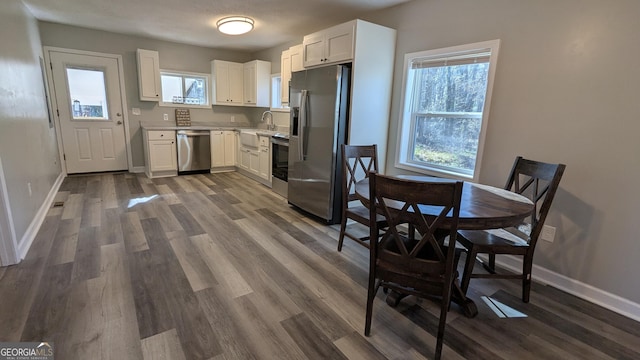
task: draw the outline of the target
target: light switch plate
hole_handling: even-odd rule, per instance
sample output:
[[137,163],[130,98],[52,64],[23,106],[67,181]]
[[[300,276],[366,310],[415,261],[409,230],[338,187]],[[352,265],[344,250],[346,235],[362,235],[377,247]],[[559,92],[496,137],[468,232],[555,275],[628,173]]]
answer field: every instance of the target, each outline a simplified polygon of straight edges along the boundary
[[132,114],[135,115],[140,115],[141,113],[140,108],[132,108]]

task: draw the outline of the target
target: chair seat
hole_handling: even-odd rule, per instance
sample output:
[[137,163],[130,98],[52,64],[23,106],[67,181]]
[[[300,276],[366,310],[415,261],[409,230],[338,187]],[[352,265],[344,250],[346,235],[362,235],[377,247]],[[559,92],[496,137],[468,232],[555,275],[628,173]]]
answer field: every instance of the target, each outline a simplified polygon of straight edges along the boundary
[[[347,217],[356,221],[363,224],[369,224],[369,209],[366,207],[361,205],[359,206],[353,206],[346,209],[347,214],[348,213]],[[385,222],[384,217],[378,214],[376,217],[376,221],[380,224]]]
[[513,229],[513,233],[504,229],[491,229],[489,230],[461,230],[458,232],[460,236],[458,240],[463,246],[467,247],[467,244],[471,243],[476,246],[497,246],[520,247],[529,247],[528,239],[525,234],[518,235],[514,233],[518,231]]

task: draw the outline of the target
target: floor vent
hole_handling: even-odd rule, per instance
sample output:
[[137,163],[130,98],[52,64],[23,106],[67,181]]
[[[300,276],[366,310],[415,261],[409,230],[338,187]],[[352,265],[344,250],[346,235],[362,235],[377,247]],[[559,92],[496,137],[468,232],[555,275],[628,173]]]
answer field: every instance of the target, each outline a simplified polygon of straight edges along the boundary
[[54,202],[52,207],[62,207],[64,206],[64,202],[62,201],[56,201],[58,202]]

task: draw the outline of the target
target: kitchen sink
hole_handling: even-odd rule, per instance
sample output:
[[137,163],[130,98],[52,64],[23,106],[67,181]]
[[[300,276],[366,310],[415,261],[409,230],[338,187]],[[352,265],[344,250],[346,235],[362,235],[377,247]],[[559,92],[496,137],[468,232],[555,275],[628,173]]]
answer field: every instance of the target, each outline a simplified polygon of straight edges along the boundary
[[240,133],[240,140],[242,145],[251,147],[255,147],[257,148],[259,143],[259,139],[256,131],[254,130],[242,130]]

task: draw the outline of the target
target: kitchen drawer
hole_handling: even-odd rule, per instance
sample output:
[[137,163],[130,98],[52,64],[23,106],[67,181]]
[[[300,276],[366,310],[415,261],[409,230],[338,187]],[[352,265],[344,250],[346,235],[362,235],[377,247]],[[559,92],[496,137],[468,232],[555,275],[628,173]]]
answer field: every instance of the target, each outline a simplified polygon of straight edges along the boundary
[[148,130],[147,133],[148,140],[162,140],[171,139],[175,140],[176,136],[176,135],[175,131],[167,130],[162,131],[154,130]]

